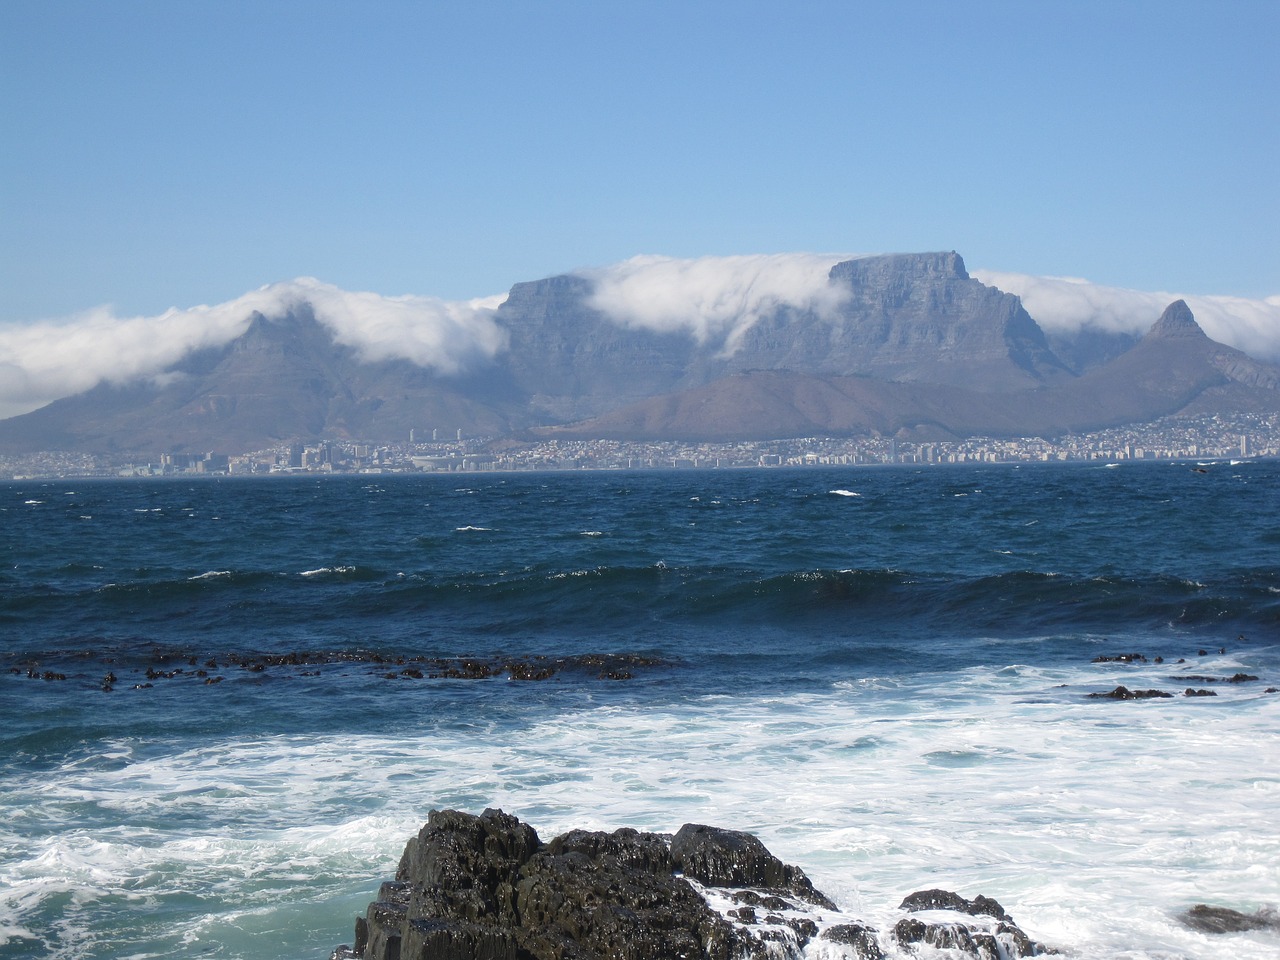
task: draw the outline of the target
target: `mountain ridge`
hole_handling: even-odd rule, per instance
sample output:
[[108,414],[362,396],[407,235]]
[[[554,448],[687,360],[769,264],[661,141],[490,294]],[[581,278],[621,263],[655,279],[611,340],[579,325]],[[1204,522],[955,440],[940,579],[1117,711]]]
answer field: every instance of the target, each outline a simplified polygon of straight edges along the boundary
[[592,278],[569,274],[516,284],[492,316],[507,339],[506,349],[467,373],[443,374],[402,359],[366,361],[355,348],[339,343],[307,303],[270,316],[256,311],[242,335],[224,345],[189,354],[154,378],[123,385],[104,384],[0,423],[0,452],[62,449],[101,452],[259,449],[291,440],[358,439],[381,443],[434,427],[488,436],[642,439],[760,439],[790,435],[872,435],[935,439],[975,436],[1053,435],[1214,409],[1280,412],[1280,369],[1207,338],[1183,300],[1171,303],[1137,342],[1107,362],[1079,372],[1063,359],[1017,297],[970,278],[958,252],[868,256],[835,263],[828,272],[828,300],[821,305],[779,302],[756,314],[737,316],[701,339],[692,327],[655,328],[618,319],[600,307]]

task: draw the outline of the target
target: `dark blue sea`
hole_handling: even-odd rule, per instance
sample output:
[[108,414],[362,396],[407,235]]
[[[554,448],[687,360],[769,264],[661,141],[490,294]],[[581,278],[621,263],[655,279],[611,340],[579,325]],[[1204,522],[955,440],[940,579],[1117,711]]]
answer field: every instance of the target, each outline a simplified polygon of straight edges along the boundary
[[[1262,461],[761,470],[4,482],[0,498],[0,957],[321,959],[343,941],[431,808],[504,808],[549,836],[574,827],[671,831],[691,820],[753,831],[782,859],[800,864],[847,916],[884,924],[908,892],[930,886],[995,897],[1034,938],[1088,958],[1276,958],[1280,939],[1260,932],[1216,940],[1179,925],[1176,913],[1200,901],[1250,912],[1280,903],[1280,546],[1280,463]],[[1121,687],[1173,694],[1132,701],[1088,696]]]

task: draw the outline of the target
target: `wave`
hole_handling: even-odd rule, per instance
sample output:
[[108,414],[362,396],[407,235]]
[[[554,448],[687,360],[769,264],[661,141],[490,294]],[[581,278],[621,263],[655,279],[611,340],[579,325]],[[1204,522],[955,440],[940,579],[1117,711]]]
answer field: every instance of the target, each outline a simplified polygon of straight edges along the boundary
[[894,637],[923,633],[957,636],[1021,636],[1063,631],[1091,633],[1185,629],[1240,632],[1280,623],[1280,574],[1202,582],[1167,576],[1144,578],[1077,577],[1045,571],[968,576],[890,569],[818,569],[769,574],[724,567],[678,567],[659,563],[641,567],[616,566],[433,578],[416,574],[343,599],[347,613],[383,619],[402,617],[419,622],[468,622],[478,631],[535,632],[550,636],[572,635],[607,629],[621,635],[665,625],[672,631],[682,624],[716,632],[740,632],[758,624],[775,632],[820,631],[847,637],[872,628]]
[[341,566],[324,567],[302,571],[298,574],[303,577],[340,576],[356,573],[357,567],[350,565],[339,565]]
[[1203,646],[1274,633],[1280,625],[1280,570],[1247,570],[1218,575],[1133,577],[1030,570],[972,575],[908,568],[822,568],[769,571],[736,566],[655,562],[651,564],[401,571],[349,564],[319,566],[294,573],[216,568],[198,572],[140,572],[139,579],[104,584],[7,582],[0,599],[0,622],[12,640],[2,647],[32,649],[87,635],[209,643],[224,650],[254,637],[256,642],[299,649],[305,645],[362,642],[405,644],[422,651],[494,651],[518,643],[533,651],[613,650],[670,651],[698,650],[700,656],[775,654],[801,645],[817,661],[850,647],[891,657],[895,651],[952,646],[979,650],[985,639],[1015,641],[1048,636],[1190,636]]

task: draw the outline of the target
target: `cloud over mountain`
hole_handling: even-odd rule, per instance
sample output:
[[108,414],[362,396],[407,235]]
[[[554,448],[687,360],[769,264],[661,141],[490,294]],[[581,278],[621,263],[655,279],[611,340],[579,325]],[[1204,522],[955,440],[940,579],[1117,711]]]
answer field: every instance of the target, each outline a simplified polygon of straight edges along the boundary
[[[445,375],[470,371],[500,355],[508,345],[508,332],[495,317],[505,295],[467,301],[447,301],[427,296],[385,296],[370,292],[350,292],[308,277],[269,285],[222,304],[171,309],[157,316],[120,317],[104,306],[63,320],[0,327],[0,418],[13,416],[106,382],[122,384],[157,377],[192,351],[227,344],[245,331],[255,311],[271,318],[306,302],[337,342],[355,349],[360,359],[372,362],[400,358]],[[734,354],[747,331],[782,308],[834,319],[850,291],[827,278],[832,266],[850,256],[795,253],[683,259],[642,255],[608,266],[574,271],[592,285],[588,304],[621,327],[663,333],[681,333],[722,357]],[[1139,334],[1147,330],[1170,301],[1184,298],[1209,336],[1261,359],[1280,360],[1280,295],[1263,300],[1139,291],[1102,286],[1078,279],[972,269],[970,276],[1021,298],[1028,313],[1050,334],[1090,328]]]
[[336,342],[353,347],[364,361],[402,358],[445,374],[457,373],[494,356],[505,344],[505,333],[492,318],[504,295],[459,303],[421,296],[388,297],[366,292],[349,292],[309,277],[268,285],[222,304],[169,310],[157,316],[118,317],[104,306],[67,319],[0,329],[0,417],[14,416],[105,381],[122,384],[155,377],[194,350],[223,345],[244,333],[255,311],[269,317],[283,314],[299,304],[309,303],[318,319],[333,333]]
[[661,332],[688,332],[699,344],[720,343],[724,353],[732,353],[743,333],[763,317],[783,306],[828,315],[838,308],[846,293],[827,279],[831,267],[849,256],[794,253],[679,259],[661,256],[638,256],[607,267],[576,272],[595,284],[590,304],[621,325]]
[[1019,296],[1026,310],[1047,333],[1063,333],[1092,328],[1111,333],[1143,334],[1171,301],[1184,299],[1207,336],[1263,360],[1280,360],[1280,295],[1261,300],[1224,296],[1204,296],[1164,292],[1147,292],[1098,285],[1079,278],[1038,276],[989,270],[973,269],[970,275],[989,285]]

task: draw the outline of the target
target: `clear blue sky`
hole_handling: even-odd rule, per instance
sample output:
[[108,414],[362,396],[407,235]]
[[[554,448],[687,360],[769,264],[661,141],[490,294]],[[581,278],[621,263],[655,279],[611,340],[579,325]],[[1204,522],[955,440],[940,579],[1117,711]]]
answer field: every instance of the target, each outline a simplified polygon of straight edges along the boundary
[[308,274],[347,289],[460,298],[500,293],[516,282],[650,252],[677,256],[792,251],[847,252],[958,249],[971,267],[1074,276],[1121,287],[1260,297],[1280,291],[1280,2],[751,2],[495,2],[405,3],[3,0],[0,20],[0,321],[36,320],[110,303],[120,315],[228,300],[263,284]]

